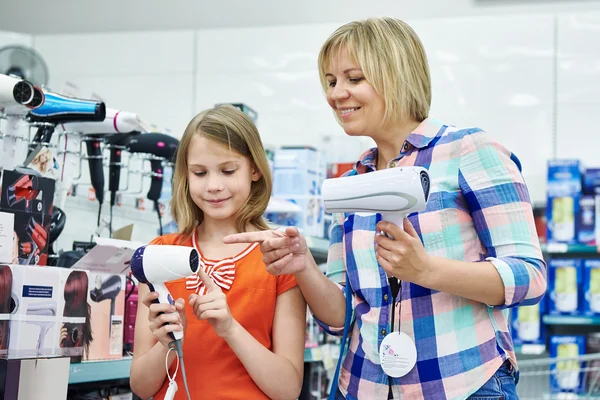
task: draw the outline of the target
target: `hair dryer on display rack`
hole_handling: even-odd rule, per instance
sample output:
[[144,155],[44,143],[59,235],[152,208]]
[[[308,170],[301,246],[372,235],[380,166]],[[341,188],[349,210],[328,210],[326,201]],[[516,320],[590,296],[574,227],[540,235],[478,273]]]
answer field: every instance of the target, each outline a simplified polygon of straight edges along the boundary
[[[28,304],[26,314],[30,316],[47,317],[54,317],[56,314],[56,303],[53,301],[43,301],[40,302]],[[36,325],[40,327],[40,333],[39,335],[36,349],[39,355],[41,354],[44,348],[44,342],[46,334],[55,322],[50,318],[45,319],[41,317],[39,321],[27,321],[28,324]]]
[[382,220],[392,222],[403,230],[403,221],[409,214],[425,210],[429,196],[430,180],[427,170],[421,167],[397,167],[376,171],[371,173],[337,178],[325,179],[322,185],[322,192],[325,211],[329,213],[352,213],[361,212],[382,214]]
[[112,331],[112,322],[115,311],[115,304],[117,296],[122,292],[122,281],[119,275],[112,275],[103,280],[101,276],[97,275],[95,283],[95,288],[90,291],[90,297],[92,301],[99,303],[105,300],[110,300],[109,336]]
[[[50,92],[45,92],[45,101],[42,107],[29,112],[28,119],[39,126],[32,143],[38,146],[28,155],[25,166],[30,163],[43,146],[47,146],[57,125],[72,122],[85,122],[104,121],[106,114],[106,108],[104,103],[95,101],[69,97]],[[65,134],[63,143],[59,152],[62,163],[60,173],[60,179],[57,180],[58,188],[56,192],[58,201],[54,202],[63,209],[66,197],[73,179],[74,171],[80,159],[81,139],[79,134]]]
[[[86,144],[87,156],[92,187],[94,188],[99,205],[97,226],[100,225],[101,212],[104,198],[104,187],[105,183],[101,142],[105,141],[111,151],[111,158],[109,166],[109,183],[111,195],[111,207],[115,206],[115,197],[118,190],[121,165],[121,152],[124,148],[122,143],[131,135],[147,131],[151,128],[138,114],[106,107],[106,114],[104,120],[99,122],[75,122],[62,124],[62,129],[66,132],[73,132],[81,134]],[[112,226],[109,225],[110,230],[112,234]]]
[[163,181],[163,161],[172,162],[178,148],[179,140],[169,135],[158,133],[151,133],[130,138],[126,145],[127,149],[130,153],[150,154],[151,174],[151,184],[147,196],[148,199],[153,201],[155,210],[158,216],[160,233],[162,236],[162,219],[159,204],[159,200],[161,196]]
[[[166,282],[187,277],[197,272],[199,267],[199,254],[197,250],[192,247],[188,247],[172,245],[147,245],[139,248],[135,251],[131,261],[130,266],[133,276],[141,283],[148,284],[150,291],[158,292],[159,296],[155,303],[170,304],[174,304],[174,300],[164,284]],[[177,352],[180,361],[181,369],[186,391],[190,399],[183,359],[183,353],[181,341],[183,335],[183,331],[174,331],[169,334],[173,339],[173,344]]]
[[0,112],[4,112],[4,116],[6,120],[6,126],[3,138],[3,145],[2,156],[0,160],[0,168],[8,170],[14,169],[27,154],[28,135],[23,132],[24,128],[22,123],[26,115],[33,109],[41,107],[45,101],[45,97],[43,92],[40,88],[33,86],[30,82],[10,76],[0,74]]

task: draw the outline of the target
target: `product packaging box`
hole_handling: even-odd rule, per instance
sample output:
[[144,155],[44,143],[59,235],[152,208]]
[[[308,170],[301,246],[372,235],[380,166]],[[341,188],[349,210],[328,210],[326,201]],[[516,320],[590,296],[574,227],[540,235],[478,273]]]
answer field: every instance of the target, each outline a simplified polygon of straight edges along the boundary
[[91,321],[96,317],[91,314],[91,308],[88,303],[89,279],[88,271],[82,270],[60,268],[60,284],[63,289],[63,296],[59,300],[59,316],[62,320],[59,332],[59,345],[60,349],[59,353],[64,356],[69,356],[74,361],[80,361],[84,355],[88,351],[93,338],[91,327]]
[[321,153],[312,147],[284,147],[276,151],[274,159],[273,196],[279,197],[302,196],[318,196],[320,192],[320,187],[322,183],[320,179],[323,175],[319,174]]
[[587,316],[595,316],[600,315],[600,259],[583,259],[583,289],[584,293],[583,314]]
[[10,316],[13,306],[12,295],[13,275],[12,270],[9,265],[0,265],[0,358],[6,358],[8,354],[10,334]]
[[511,309],[511,329],[514,346],[533,345],[546,345],[546,330],[542,320],[542,315],[544,315],[546,310],[546,296],[538,304],[530,306],[524,306],[516,307]]
[[88,301],[90,308],[92,337],[88,352],[84,352],[84,360],[95,360],[118,359],[122,358],[123,350],[123,345],[126,279],[124,275],[93,271],[88,271],[89,276]]
[[547,190],[547,206],[546,210],[547,222],[547,242],[552,243],[566,243],[573,244],[577,243],[577,230],[579,211],[579,203],[582,192],[582,176],[583,166],[579,160],[548,160],[548,167]]
[[587,195],[582,195],[580,199],[580,209],[578,219],[578,242],[585,245],[596,246],[595,234],[596,206],[595,196]]
[[59,355],[59,335],[62,319],[59,315],[60,305],[64,300],[64,288],[61,283],[61,269],[53,267],[40,268],[35,266],[11,265],[12,277],[10,331],[8,358],[15,358],[43,357]]
[[0,199],[0,211],[8,212],[14,214],[14,224],[15,234],[18,241],[18,263],[22,265],[47,265],[48,242],[52,211],[55,187],[55,183],[53,179],[41,177],[34,174],[24,174],[13,170],[3,171]]
[[550,259],[548,263],[548,287],[547,294],[548,298],[549,314],[554,315],[580,315],[583,308],[583,268],[581,259]]
[[558,361],[550,366],[551,373],[550,376],[550,385],[551,393],[556,393],[567,392],[575,394],[580,394],[584,392],[585,386],[584,378],[583,363],[578,361],[577,357],[585,354],[586,337],[583,335],[576,335],[572,336],[564,335],[554,335],[550,337],[550,358],[566,358],[569,360]]

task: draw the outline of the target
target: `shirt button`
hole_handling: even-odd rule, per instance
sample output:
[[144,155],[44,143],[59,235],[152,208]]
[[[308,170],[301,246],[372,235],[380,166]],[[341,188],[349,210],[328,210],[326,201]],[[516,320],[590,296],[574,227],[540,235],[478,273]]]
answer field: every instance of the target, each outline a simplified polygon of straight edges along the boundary
[[386,329],[382,329],[381,331],[381,335],[384,336],[385,336],[387,332]]
[[405,142],[403,147],[403,151],[408,151],[410,148],[411,147],[410,143],[406,142]]
[[388,295],[386,294],[384,294],[384,301],[386,301],[387,303],[388,299]]
[[395,162],[391,162],[389,165],[390,168],[393,168],[397,165],[396,164]]

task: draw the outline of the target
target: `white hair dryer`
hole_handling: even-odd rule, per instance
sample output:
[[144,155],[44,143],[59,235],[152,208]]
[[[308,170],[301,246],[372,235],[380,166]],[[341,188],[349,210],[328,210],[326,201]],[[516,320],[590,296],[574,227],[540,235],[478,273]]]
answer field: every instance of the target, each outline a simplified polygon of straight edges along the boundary
[[[135,278],[141,283],[147,284],[151,291],[159,292],[159,298],[154,302],[166,304],[174,304],[173,298],[164,283],[170,281],[188,277],[197,272],[199,267],[199,254],[193,247],[189,247],[172,245],[146,245],[137,249],[132,257],[130,265],[131,270]],[[180,331],[176,331],[172,335],[175,340],[181,339],[184,334]]]
[[326,213],[352,213],[361,212],[382,214],[382,220],[390,222],[403,229],[403,219],[411,213],[425,210],[428,199],[430,186],[430,179],[427,170],[422,167],[396,167],[358,175],[327,179],[323,182],[322,191],[324,205]]
[[[130,263],[130,267],[134,276],[140,283],[144,283],[148,285],[151,291],[155,291],[159,293],[159,298],[153,302],[174,305],[174,301],[170,293],[164,284],[166,282],[187,277],[197,272],[199,267],[199,253],[195,248],[182,246],[170,245],[148,245],[140,247],[135,251]],[[183,331],[176,331],[169,334],[174,339],[173,344],[179,358],[182,375],[188,400],[191,399],[188,386],[183,358],[183,351],[181,341],[183,335]]]
[[[12,106],[24,106],[29,108],[29,109],[41,106],[43,102],[44,96],[42,91],[29,82],[20,78],[6,75],[0,73],[0,109],[10,108]],[[18,107],[23,109],[23,107]]]
[[27,320],[28,324],[38,325],[40,329],[36,350],[40,355],[44,349],[44,340],[48,331],[55,323],[51,317],[56,316],[56,303],[53,301],[40,301],[42,302],[30,303],[27,307],[26,313],[28,316],[49,317],[47,318],[42,318],[31,320]]

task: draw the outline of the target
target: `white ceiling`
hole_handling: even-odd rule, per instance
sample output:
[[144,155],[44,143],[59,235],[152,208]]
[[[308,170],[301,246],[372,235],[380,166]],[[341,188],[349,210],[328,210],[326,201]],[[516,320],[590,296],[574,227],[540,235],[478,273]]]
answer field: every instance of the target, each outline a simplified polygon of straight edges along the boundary
[[478,15],[512,12],[562,11],[600,8],[600,0],[575,1],[563,0],[293,0],[93,0],[0,0],[0,30],[34,34],[74,33],[144,30],[161,30],[260,26],[336,22],[344,22],[369,16],[392,15],[406,20],[413,19]]

